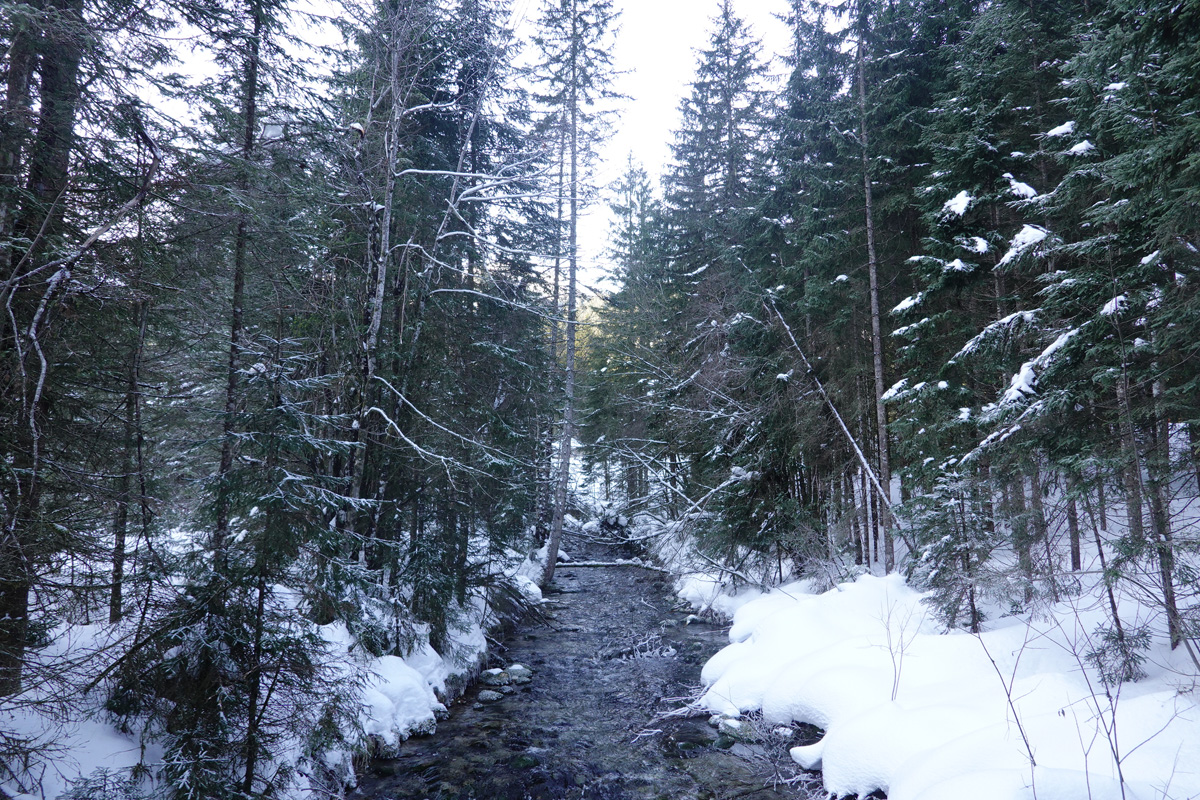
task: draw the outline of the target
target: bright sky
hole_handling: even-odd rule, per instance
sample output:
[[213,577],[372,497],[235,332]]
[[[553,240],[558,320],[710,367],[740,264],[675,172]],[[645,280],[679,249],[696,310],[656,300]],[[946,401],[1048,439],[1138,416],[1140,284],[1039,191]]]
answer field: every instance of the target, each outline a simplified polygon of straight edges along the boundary
[[[669,162],[673,132],[679,125],[679,103],[688,93],[697,63],[697,50],[708,45],[711,21],[719,9],[720,0],[613,0],[621,14],[614,58],[617,69],[624,71],[615,88],[630,99],[619,104],[620,115],[612,135],[601,149],[601,164],[594,179],[601,187],[613,184],[623,174],[630,153],[655,179],[663,174]],[[763,57],[767,58],[790,51],[790,35],[785,24],[777,18],[788,11],[787,0],[734,0],[735,11],[749,23],[753,32],[763,41]],[[605,272],[603,253],[607,245],[609,218],[606,205],[590,209],[580,224],[584,284],[595,284]],[[528,23],[536,20],[540,0],[516,0],[514,13]]]
[[[595,182],[602,190],[622,177],[630,154],[657,180],[669,166],[674,131],[679,125],[679,101],[689,93],[697,64],[697,50],[708,45],[712,21],[719,9],[721,0],[613,0],[619,16],[613,63],[622,73],[614,88],[629,99],[618,102],[614,130],[602,147]],[[762,55],[767,60],[790,51],[791,41],[787,26],[778,18],[788,11],[788,0],[733,0],[735,11],[750,24],[751,30],[763,42]],[[603,200],[584,212],[580,229],[583,284],[593,285],[602,280],[607,268],[605,260],[610,221],[607,205],[608,192],[602,193]],[[531,38],[542,0],[513,0],[513,23],[518,37]],[[346,13],[328,0],[297,0],[296,5],[319,16]],[[338,36],[328,25],[305,26],[304,34],[312,41],[337,42]],[[185,57],[189,70],[198,75],[211,70],[210,65]],[[190,117],[189,109],[164,104],[165,110],[179,118]],[[784,67],[775,60],[772,71],[782,76]]]

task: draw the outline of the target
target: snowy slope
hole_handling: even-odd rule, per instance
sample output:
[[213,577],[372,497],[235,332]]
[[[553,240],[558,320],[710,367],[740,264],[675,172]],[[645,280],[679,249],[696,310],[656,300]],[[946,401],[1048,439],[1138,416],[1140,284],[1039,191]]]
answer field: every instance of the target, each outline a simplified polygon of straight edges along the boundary
[[[827,731],[819,744],[792,749],[793,759],[804,768],[821,768],[826,789],[839,796],[884,790],[892,800],[1022,799],[1189,798],[1200,796],[1200,711],[1184,648],[1171,652],[1161,630],[1145,663],[1148,678],[1114,687],[1109,695],[1086,659],[1094,629],[1105,621],[1099,587],[1053,607],[1047,617],[1030,622],[1006,617],[980,635],[942,631],[922,602],[922,596],[895,576],[866,576],[822,594],[811,594],[804,583],[786,585],[741,604],[734,615],[729,644],[704,666],[702,707],[725,715],[760,711],[768,723],[808,722]],[[1141,611],[1127,599],[1121,613],[1135,620]],[[694,589],[694,579],[680,586]]]

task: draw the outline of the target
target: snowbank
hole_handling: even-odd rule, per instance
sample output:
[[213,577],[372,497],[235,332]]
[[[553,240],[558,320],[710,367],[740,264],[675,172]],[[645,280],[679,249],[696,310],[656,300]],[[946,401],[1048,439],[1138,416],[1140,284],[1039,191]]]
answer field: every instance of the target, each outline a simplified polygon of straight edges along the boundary
[[[471,594],[467,607],[455,610],[460,624],[449,631],[446,647],[440,653],[429,643],[427,626],[416,626],[415,644],[406,656],[367,654],[341,621],[319,627],[326,648],[325,661],[336,671],[338,684],[358,688],[359,714],[356,727],[366,738],[357,745],[377,755],[387,755],[412,735],[432,733],[450,701],[479,670],[489,648],[484,631],[499,622],[497,612],[482,589]],[[68,709],[51,694],[34,686],[16,705],[10,699],[0,706],[0,727],[28,741],[47,745],[41,759],[35,759],[21,784],[11,779],[0,783],[0,796],[11,796],[18,800],[52,800],[61,796],[97,798],[95,787],[102,787],[103,797],[134,796],[144,782],[136,776],[143,767],[157,773],[163,754],[153,741],[144,741],[137,731],[123,733],[103,710],[102,690],[73,699]],[[109,625],[67,625],[55,632],[54,643],[45,651],[48,658],[103,652],[121,632]],[[281,762],[297,764],[301,774],[329,773],[337,782],[354,783],[351,752],[325,752],[319,765],[307,764],[300,745],[304,731],[295,731],[296,741],[282,744],[277,755]],[[512,551],[492,564],[497,579],[510,582],[530,605],[542,602],[541,590],[532,577],[540,575],[543,565]],[[280,795],[288,800],[330,795],[293,784]],[[297,593],[281,585],[274,592],[281,602],[296,612]]]
[[792,749],[793,759],[804,768],[822,768],[825,789],[839,796],[885,790],[890,800],[1049,800],[1191,798],[1200,795],[1200,709],[1184,656],[1158,640],[1146,663],[1148,678],[1114,688],[1110,699],[1097,675],[1085,667],[1090,634],[1105,618],[1100,598],[1086,594],[1054,607],[1045,620],[1028,623],[1008,618],[986,633],[944,632],[926,612],[921,595],[895,576],[867,576],[816,595],[803,582],[722,601],[705,595],[705,582],[693,577],[680,581],[681,596],[715,609],[735,608],[729,644],[705,665],[702,678],[707,690],[698,704],[709,711],[731,715],[759,710],[768,724],[810,723],[827,731],[819,744]]

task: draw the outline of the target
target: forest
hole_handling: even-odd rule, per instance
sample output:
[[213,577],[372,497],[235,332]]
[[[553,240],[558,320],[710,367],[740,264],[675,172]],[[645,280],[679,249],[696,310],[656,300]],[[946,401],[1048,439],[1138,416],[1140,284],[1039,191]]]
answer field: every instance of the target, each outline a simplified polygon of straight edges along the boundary
[[[620,109],[611,54],[620,19],[613,0],[542,0],[517,27],[510,0],[343,0],[321,7],[274,0],[3,0],[0,171],[0,797],[35,793],[58,752],[54,728],[86,716],[136,738],[155,755],[125,772],[77,780],[63,798],[249,798],[341,795],[349,784],[334,763],[363,753],[360,687],[327,635],[339,625],[354,652],[405,657],[426,645],[445,655],[477,606],[521,606],[508,564],[545,546],[543,581],[551,581],[562,532],[591,512],[628,540],[632,518],[687,536],[696,558],[749,585],[896,572],[922,592],[946,628],[975,632],[998,615],[1033,615],[1092,584],[1104,589],[1107,618],[1086,658],[1110,686],[1139,680],[1152,638],[1161,635],[1200,672],[1200,359],[1200,3],[1195,0],[790,0],[791,52],[773,60],[729,0],[723,0],[683,101],[669,165],[630,165],[616,186],[596,186],[597,149]],[[579,215],[600,203],[612,206],[608,290],[581,290]],[[603,489],[602,509],[589,512],[572,490],[573,457]]]

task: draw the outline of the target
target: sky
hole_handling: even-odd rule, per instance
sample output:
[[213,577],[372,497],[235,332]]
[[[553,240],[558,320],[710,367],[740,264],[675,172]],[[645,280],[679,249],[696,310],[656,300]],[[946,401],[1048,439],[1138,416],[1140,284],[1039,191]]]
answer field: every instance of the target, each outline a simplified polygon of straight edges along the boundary
[[[611,220],[606,203],[609,194],[603,190],[621,178],[631,157],[647,170],[655,184],[670,164],[673,133],[679,125],[679,104],[689,92],[697,64],[697,50],[706,46],[721,0],[612,0],[619,15],[613,62],[620,75],[613,89],[626,98],[616,102],[613,132],[602,145],[593,183],[602,189],[601,200],[583,212],[580,223],[581,279],[585,287],[601,285],[609,265],[605,256]],[[787,26],[778,18],[788,11],[788,0],[733,0],[734,9],[763,43],[762,54],[768,61],[791,50],[791,41]],[[533,34],[542,0],[513,0],[511,24],[517,37],[528,42]],[[320,17],[343,12],[327,0],[298,0],[296,6]],[[326,25],[304,26],[303,35],[312,42],[338,42],[338,34]],[[154,101],[178,119],[191,118],[190,110],[159,98]],[[184,57],[190,71],[199,76],[213,69],[201,59]],[[783,66],[775,59],[774,71],[782,77]]]
[[[618,117],[612,134],[600,150],[600,163],[594,180],[601,188],[612,184],[623,175],[630,155],[647,170],[656,182],[670,162],[670,146],[679,123],[679,103],[688,94],[697,64],[697,50],[708,45],[710,25],[719,8],[720,0],[613,0],[620,13],[614,56],[615,67],[623,72],[614,89],[628,98],[617,104]],[[786,25],[776,17],[787,12],[787,0],[734,0],[735,11],[748,22],[753,32],[762,40],[764,59],[790,50],[790,37]],[[610,221],[606,206],[589,208],[580,225],[583,284],[596,285],[602,280],[607,266],[604,257]],[[540,0],[516,0],[514,7],[518,35],[536,19]]]

